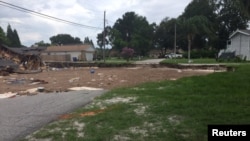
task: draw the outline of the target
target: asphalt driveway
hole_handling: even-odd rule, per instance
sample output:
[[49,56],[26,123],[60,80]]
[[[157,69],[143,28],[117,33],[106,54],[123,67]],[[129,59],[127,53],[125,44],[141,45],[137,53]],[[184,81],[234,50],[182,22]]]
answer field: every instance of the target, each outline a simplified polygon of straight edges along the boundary
[[47,94],[41,93],[37,95],[33,96],[20,96],[12,98],[0,99],[0,141],[14,141],[19,140],[24,137],[39,129],[45,125],[57,119],[61,115],[72,111],[77,108],[81,107],[89,103],[97,96],[99,96],[105,92],[105,90],[82,90],[80,91],[75,91],[60,93],[53,93]]

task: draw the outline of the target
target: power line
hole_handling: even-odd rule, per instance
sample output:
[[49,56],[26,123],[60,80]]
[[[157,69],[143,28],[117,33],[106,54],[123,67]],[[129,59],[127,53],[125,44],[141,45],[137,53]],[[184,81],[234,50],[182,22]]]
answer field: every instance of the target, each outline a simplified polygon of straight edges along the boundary
[[13,9],[23,12],[24,12],[34,15],[45,18],[59,22],[67,24],[70,24],[75,26],[79,26],[84,28],[95,29],[103,29],[99,27],[90,26],[74,22],[73,22],[66,20],[55,17],[41,13],[31,10],[18,6],[2,1],[0,1],[0,5]]

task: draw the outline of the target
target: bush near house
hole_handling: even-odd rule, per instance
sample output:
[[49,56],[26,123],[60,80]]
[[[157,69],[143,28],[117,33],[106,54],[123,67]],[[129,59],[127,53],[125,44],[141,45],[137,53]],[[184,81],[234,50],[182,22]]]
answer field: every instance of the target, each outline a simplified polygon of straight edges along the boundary
[[[204,58],[216,58],[217,51],[213,50],[192,50],[191,53],[191,59]],[[188,58],[188,54],[186,51],[183,55],[184,58]]]
[[219,56],[218,61],[221,62],[241,62],[246,61],[246,57],[243,57],[243,58],[240,56],[235,55],[235,52],[226,52],[224,53],[223,53]]

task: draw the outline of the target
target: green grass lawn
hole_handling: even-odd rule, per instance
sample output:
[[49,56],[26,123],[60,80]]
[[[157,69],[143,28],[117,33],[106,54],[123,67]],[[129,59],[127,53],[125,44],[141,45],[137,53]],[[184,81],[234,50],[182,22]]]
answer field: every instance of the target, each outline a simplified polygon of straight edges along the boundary
[[[200,59],[191,59],[192,63],[191,61],[191,64],[246,64],[250,62],[248,61],[237,62],[229,61],[223,61],[219,62],[212,58],[202,58]],[[181,63],[186,63],[184,64],[188,63],[188,59],[184,58],[180,58],[178,59],[166,59],[163,61],[161,62],[164,63],[172,63],[176,64]]]
[[[126,62],[128,61],[122,58],[114,57],[108,57],[110,58],[106,58],[105,62],[108,63],[132,63],[136,61],[140,61],[148,59],[152,59],[147,57],[146,57],[138,59],[140,58],[136,57],[135,57],[129,60],[129,62]],[[102,60],[98,61],[97,62],[97,63],[101,63],[104,61]]]
[[[205,64],[203,63],[210,64],[217,64],[221,62],[217,62],[215,59],[207,58],[203,58],[201,59],[190,59],[192,60],[192,64]],[[165,63],[177,63],[175,64],[182,63],[188,63],[188,59],[184,58],[180,58],[176,59],[166,59],[162,62]]]
[[[250,65],[242,65],[237,68],[235,72],[230,72],[216,73],[205,76],[199,76],[184,78],[174,81],[167,81],[143,84],[136,87],[116,89],[109,92],[93,101],[93,103],[72,113],[69,119],[62,119],[52,123],[31,135],[28,139],[49,139],[57,141],[70,141],[68,140],[81,141],[105,141],[111,140],[118,141],[122,140],[127,141],[166,141],[207,141],[207,124],[250,124]],[[91,115],[92,112],[92,116],[86,116],[87,114]]]

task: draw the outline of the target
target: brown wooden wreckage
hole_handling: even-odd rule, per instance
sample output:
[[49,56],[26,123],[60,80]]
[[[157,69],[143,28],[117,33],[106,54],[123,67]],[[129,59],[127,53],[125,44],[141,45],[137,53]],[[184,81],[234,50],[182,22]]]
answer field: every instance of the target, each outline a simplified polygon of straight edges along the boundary
[[42,60],[40,56],[41,52],[46,48],[40,47],[29,47],[31,48],[25,47],[19,47],[17,48],[9,47],[3,44],[0,44],[0,73],[6,73],[4,74],[13,73],[37,73],[42,71],[42,67],[46,66],[45,65]]

